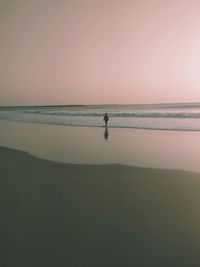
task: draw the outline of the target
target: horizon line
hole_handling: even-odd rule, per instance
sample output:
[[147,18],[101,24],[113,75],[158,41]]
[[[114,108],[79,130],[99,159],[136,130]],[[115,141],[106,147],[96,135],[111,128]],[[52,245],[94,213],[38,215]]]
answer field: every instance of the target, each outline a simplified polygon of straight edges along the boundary
[[76,107],[93,106],[109,106],[113,105],[120,106],[125,106],[132,105],[136,106],[149,105],[174,105],[179,104],[177,105],[184,104],[192,104],[190,105],[198,104],[199,106],[200,102],[158,102],[156,103],[144,103],[120,104],[84,104],[53,104],[35,105],[0,105],[0,108],[21,108],[38,107]]

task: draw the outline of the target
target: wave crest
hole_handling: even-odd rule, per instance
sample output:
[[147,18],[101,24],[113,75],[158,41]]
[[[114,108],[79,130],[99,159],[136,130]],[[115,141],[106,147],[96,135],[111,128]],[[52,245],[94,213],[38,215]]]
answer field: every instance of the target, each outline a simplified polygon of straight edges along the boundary
[[[166,112],[168,113],[160,112],[149,112],[139,113],[137,112],[133,113],[123,112],[125,113],[117,112],[110,112],[109,115],[111,117],[139,118],[187,118],[200,118],[200,113],[194,113],[174,112]],[[38,114],[43,115],[62,116],[79,116],[102,117],[104,116],[104,112],[82,112],[58,111],[50,111],[36,110],[33,110],[29,111],[23,111],[26,113]]]

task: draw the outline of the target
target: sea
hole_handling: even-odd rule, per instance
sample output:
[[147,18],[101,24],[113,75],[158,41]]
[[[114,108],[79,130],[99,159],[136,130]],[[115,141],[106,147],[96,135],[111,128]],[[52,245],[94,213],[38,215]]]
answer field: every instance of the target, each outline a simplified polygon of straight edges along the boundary
[[108,112],[109,119],[108,126],[111,128],[130,128],[134,129],[157,130],[182,131],[200,131],[200,103],[179,103],[167,104],[160,103],[158,104],[111,105],[74,105],[40,106],[0,107],[0,120],[23,122],[45,124],[69,126],[90,127],[104,127],[103,115]]

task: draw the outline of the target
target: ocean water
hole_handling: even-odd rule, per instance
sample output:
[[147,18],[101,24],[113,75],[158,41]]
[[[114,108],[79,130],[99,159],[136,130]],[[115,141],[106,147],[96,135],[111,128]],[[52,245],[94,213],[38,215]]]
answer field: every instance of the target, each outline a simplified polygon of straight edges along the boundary
[[164,104],[124,105],[97,105],[63,106],[45,106],[23,107],[0,107],[0,120],[25,122],[45,124],[51,124],[69,126],[102,127],[104,126],[103,117],[106,111],[109,116],[109,127],[118,128],[131,128],[135,129],[158,130],[194,131],[200,131],[200,103],[186,103],[180,104]]

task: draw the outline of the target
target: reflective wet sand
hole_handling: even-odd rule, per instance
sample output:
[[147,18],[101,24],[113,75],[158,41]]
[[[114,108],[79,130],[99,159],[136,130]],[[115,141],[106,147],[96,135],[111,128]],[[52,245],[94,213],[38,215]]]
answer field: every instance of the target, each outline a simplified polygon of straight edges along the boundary
[[151,131],[127,129],[120,129],[106,128],[76,127],[48,125],[24,123],[8,122],[0,121],[0,145],[29,152],[38,157],[55,161],[69,163],[100,164],[118,163],[127,165],[169,169],[175,169],[195,171],[200,172],[200,166],[199,162],[200,154],[200,132],[194,132],[156,131]]

